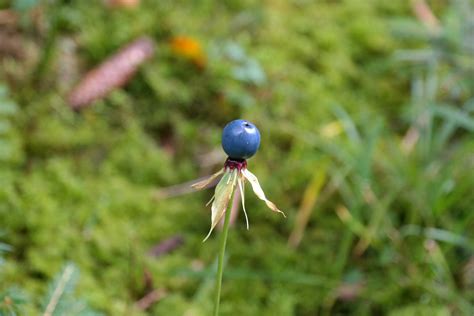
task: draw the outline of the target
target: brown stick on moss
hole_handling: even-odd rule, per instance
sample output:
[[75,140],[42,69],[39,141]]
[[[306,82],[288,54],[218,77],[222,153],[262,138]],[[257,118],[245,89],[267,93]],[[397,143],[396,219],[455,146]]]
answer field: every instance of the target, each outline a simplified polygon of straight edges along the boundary
[[147,37],[142,37],[131,43],[105,61],[97,67],[89,72],[76,86],[71,92],[68,97],[68,103],[74,109],[79,109],[90,104],[95,101],[104,97],[117,88],[122,86],[129,81],[141,64],[153,56],[154,52],[154,44],[153,40]]

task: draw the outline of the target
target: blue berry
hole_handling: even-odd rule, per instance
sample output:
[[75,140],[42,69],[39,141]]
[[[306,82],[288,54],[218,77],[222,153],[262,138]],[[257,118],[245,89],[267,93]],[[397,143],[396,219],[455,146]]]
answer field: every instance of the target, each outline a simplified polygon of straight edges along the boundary
[[259,131],[255,125],[245,120],[238,119],[227,124],[223,130],[222,139],[222,146],[227,155],[232,159],[247,159],[253,156],[259,148],[260,142],[260,135]]

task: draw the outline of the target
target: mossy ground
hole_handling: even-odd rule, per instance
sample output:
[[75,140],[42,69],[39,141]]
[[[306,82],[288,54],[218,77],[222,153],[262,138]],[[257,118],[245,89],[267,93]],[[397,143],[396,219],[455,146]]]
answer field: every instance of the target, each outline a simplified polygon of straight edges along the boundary
[[[40,315],[48,285],[68,261],[74,263],[80,272],[75,293],[93,309],[107,315],[211,315],[217,242],[217,234],[201,244],[210,224],[209,209],[204,206],[212,193],[208,191],[167,198],[157,198],[156,189],[189,181],[218,170],[226,159],[220,148],[220,131],[227,121],[242,117],[255,123],[263,134],[260,152],[249,161],[249,169],[257,175],[269,198],[288,214],[287,220],[269,211],[249,190],[246,196],[251,230],[247,231],[241,215],[229,235],[221,309],[222,315],[450,315],[466,315],[472,312],[473,283],[474,182],[472,104],[472,82],[468,80],[446,92],[439,83],[431,93],[415,94],[419,85],[428,84],[434,70],[421,63],[413,66],[394,57],[403,49],[432,47],[424,31],[397,36],[410,26],[423,31],[423,25],[415,21],[408,1],[235,1],[225,2],[147,1],[132,9],[106,7],[102,1],[0,1],[0,7],[19,18],[3,29],[15,45],[0,50],[0,125],[0,241],[12,248],[0,254],[0,293],[15,290],[26,297],[18,301],[19,315]],[[64,97],[81,76],[128,42],[145,34],[156,40],[156,53],[127,85],[78,113],[70,110]],[[416,104],[436,102],[466,110],[466,117],[453,110],[433,119],[431,128],[422,133],[412,152],[405,151],[402,143],[407,132],[421,114]],[[170,48],[171,38],[184,35],[200,43],[206,60],[200,65]],[[149,255],[150,248],[173,235],[182,235],[185,244],[171,253],[155,258]],[[459,63],[440,64],[434,75],[440,82],[460,69],[472,75],[472,65],[461,58]],[[167,296],[143,312],[134,304],[150,291],[151,282],[154,288],[166,289]],[[458,8],[443,1],[434,1],[434,11],[449,26],[457,21]],[[297,230],[304,232],[298,247],[289,246],[289,239]],[[454,131],[447,137],[442,133],[445,122],[454,122]],[[453,35],[447,53],[458,40]]]

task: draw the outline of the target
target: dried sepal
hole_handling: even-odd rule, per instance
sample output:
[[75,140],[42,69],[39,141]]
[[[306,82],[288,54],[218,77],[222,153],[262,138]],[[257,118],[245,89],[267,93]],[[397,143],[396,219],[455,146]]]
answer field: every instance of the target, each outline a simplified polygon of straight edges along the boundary
[[203,243],[208,239],[216,225],[217,225],[224,215],[227,209],[227,207],[231,198],[236,184],[237,176],[237,170],[233,170],[224,173],[224,175],[219,182],[216,187],[215,191],[214,198],[211,208],[211,227],[208,235],[204,238]]
[[272,211],[280,213],[285,217],[287,216],[280,210],[278,208],[274,203],[267,199],[262,188],[261,187],[258,180],[256,176],[247,169],[242,169],[242,173],[244,176],[250,183],[255,194],[256,194],[259,199],[263,200],[266,204]]
[[241,199],[242,207],[244,214],[246,222],[246,227],[248,231],[249,229],[249,221],[245,206],[245,202],[244,187],[245,178],[241,177],[238,178],[238,182],[239,190],[241,195]]
[[222,169],[217,172],[209,177],[203,180],[193,184],[190,186],[192,187],[198,190],[199,190],[203,189],[207,187],[221,175],[224,171],[224,169]]

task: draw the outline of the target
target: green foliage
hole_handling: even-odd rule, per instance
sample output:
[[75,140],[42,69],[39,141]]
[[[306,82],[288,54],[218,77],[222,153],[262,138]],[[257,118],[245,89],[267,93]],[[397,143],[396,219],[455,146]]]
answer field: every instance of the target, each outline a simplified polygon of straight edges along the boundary
[[17,288],[13,287],[6,290],[0,292],[0,315],[5,316],[12,316],[21,315],[22,309],[21,305],[27,301],[23,293]]
[[[54,315],[76,311],[78,315],[93,315],[92,309],[108,315],[207,315],[211,314],[218,237],[201,244],[209,225],[209,212],[204,206],[212,193],[206,192],[165,199],[156,197],[155,189],[185,182],[217,170],[225,159],[219,147],[221,128],[229,121],[241,116],[257,124],[262,134],[262,148],[248,163],[269,196],[289,217],[284,221],[267,211],[263,203],[247,193],[250,232],[241,215],[229,235],[221,305],[221,315],[313,315],[317,314],[392,315],[471,315],[474,293],[468,272],[473,263],[474,224],[473,124],[474,98],[472,54],[469,38],[472,34],[472,9],[467,1],[433,1],[442,32],[432,32],[413,18],[408,1],[261,1],[200,2],[143,0],[136,9],[109,8],[101,1],[10,1],[13,9],[22,3],[22,23],[13,27],[12,36],[23,45],[23,54],[4,54],[0,48],[0,232],[0,315],[36,315],[44,312],[61,281],[64,285]],[[157,53],[127,85],[80,112],[72,112],[65,102],[67,92],[82,75],[131,40],[146,33],[157,42]],[[186,36],[202,44],[206,63],[201,67],[172,50],[168,42],[176,36]],[[149,255],[149,249],[175,233],[182,235],[186,243],[174,252],[157,258]],[[317,169],[323,182],[313,206],[304,203],[304,192],[312,190]],[[153,289],[165,289],[166,295],[143,310],[137,303]],[[302,240],[296,248],[287,246],[289,235],[300,228]],[[304,209],[309,220],[303,228],[297,219]]]
[[15,132],[15,127],[14,120],[18,113],[18,106],[9,98],[7,89],[5,85],[0,84],[0,162],[2,165],[6,164],[17,163],[22,159],[21,145],[21,140]]

